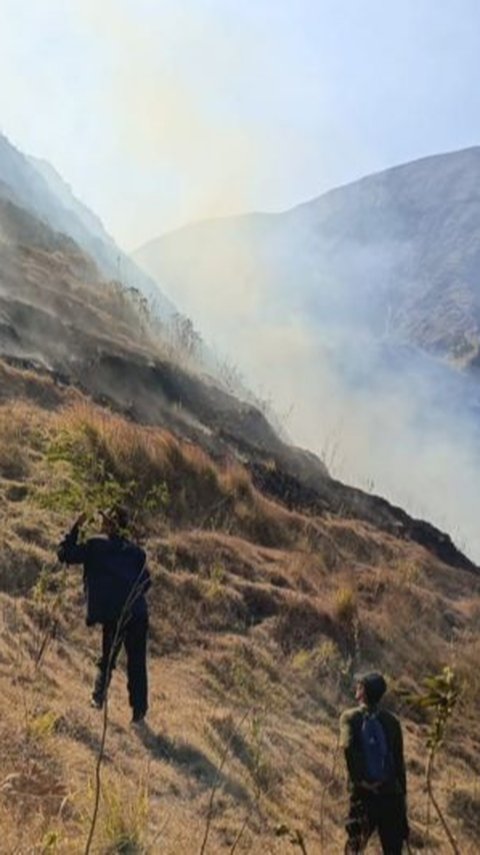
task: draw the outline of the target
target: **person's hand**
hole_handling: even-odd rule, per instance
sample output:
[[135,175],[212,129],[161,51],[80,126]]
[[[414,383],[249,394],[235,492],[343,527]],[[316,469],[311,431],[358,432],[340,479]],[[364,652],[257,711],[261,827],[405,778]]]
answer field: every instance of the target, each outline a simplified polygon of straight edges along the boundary
[[75,528],[80,528],[83,526],[87,519],[87,514],[86,512],[82,512],[75,522],[74,525]]

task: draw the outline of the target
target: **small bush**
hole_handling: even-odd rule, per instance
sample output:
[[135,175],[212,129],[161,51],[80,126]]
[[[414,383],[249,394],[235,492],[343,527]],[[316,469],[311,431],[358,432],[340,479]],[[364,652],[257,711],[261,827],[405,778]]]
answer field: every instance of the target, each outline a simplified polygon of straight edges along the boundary
[[313,602],[305,599],[290,602],[282,611],[278,617],[274,631],[275,639],[285,653],[291,654],[300,650],[311,651],[318,643],[321,638],[326,636],[336,638],[337,632],[333,621],[330,616],[316,607]]
[[20,402],[16,402],[8,407],[0,407],[0,475],[9,480],[21,480],[27,477],[30,471],[29,448],[35,427],[31,418],[32,409]]
[[341,586],[336,592],[334,598],[334,612],[337,619],[342,623],[351,626],[357,615],[357,599],[356,594],[352,587],[348,586]]
[[33,716],[27,716],[26,731],[27,740],[31,743],[38,743],[49,739],[55,733],[59,719],[57,714],[50,710]]
[[14,595],[24,594],[34,586],[42,570],[45,560],[45,553],[34,544],[20,543],[15,541],[11,544],[0,543],[0,589]]
[[423,572],[422,568],[416,560],[410,559],[406,559],[398,562],[394,567],[394,577],[396,582],[410,588],[421,583],[423,578]]
[[103,802],[100,827],[100,836],[102,840],[102,852],[106,855],[139,855],[144,852],[147,843],[149,810],[149,795],[147,786],[142,782],[135,792],[111,780],[105,784],[102,793]]
[[132,425],[116,416],[102,412],[91,406],[82,403],[63,411],[57,416],[47,453],[47,458],[56,475],[54,485],[37,493],[37,499],[43,507],[73,513],[83,509],[92,514],[98,509],[105,510],[116,504],[122,503],[133,507],[135,518],[163,510],[169,501],[168,490],[153,454],[153,447],[149,430]]

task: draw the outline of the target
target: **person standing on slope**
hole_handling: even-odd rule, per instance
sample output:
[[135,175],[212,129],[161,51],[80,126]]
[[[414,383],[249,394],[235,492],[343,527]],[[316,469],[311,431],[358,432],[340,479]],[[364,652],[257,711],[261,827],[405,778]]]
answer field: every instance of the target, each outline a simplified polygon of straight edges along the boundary
[[102,709],[113,669],[122,645],[126,649],[129,703],[132,709],[132,724],[142,723],[148,709],[146,656],[148,625],[148,611],[145,594],[151,584],[145,552],[125,536],[129,523],[128,511],[119,505],[106,514],[102,513],[102,535],[79,543],[79,533],[86,520],[86,514],[81,514],[58,548],[58,559],[68,565],[84,564],[84,588],[86,603],[86,622],[88,626],[102,624],[102,653],[97,663],[98,669],[90,705],[98,709]]
[[403,844],[409,837],[406,804],[406,776],[401,725],[397,717],[385,709],[378,706],[387,688],[384,677],[378,673],[370,673],[357,678],[356,695],[359,706],[344,712],[340,719],[340,745],[344,750],[350,785],[350,807],[346,827],[348,838],[344,853],[360,853],[364,851],[370,837],[377,829],[384,855],[401,855]]

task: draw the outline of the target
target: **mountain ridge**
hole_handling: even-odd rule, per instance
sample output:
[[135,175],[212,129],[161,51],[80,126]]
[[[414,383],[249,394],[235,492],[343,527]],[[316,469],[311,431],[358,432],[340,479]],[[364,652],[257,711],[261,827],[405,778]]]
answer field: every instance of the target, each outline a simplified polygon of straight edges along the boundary
[[[369,279],[372,286],[365,292],[375,300],[375,310],[387,323],[387,307],[381,304],[382,292],[392,302],[393,312],[389,321],[399,336],[433,353],[451,358],[476,359],[480,338],[480,298],[471,283],[472,267],[480,271],[480,261],[472,243],[475,234],[480,235],[480,191],[474,191],[480,180],[480,147],[424,157],[410,163],[398,165],[336,188],[281,212],[244,214],[237,217],[215,218],[179,229],[149,241],[132,255],[153,275],[164,279],[171,292],[181,291],[182,277],[189,275],[189,265],[200,270],[207,254],[221,253],[234,259],[234,241],[243,241],[241,252],[259,265],[258,275],[274,278],[283,294],[295,279],[295,262],[301,272],[303,287],[313,294],[322,292],[323,305],[328,305],[323,283],[328,280],[345,290],[358,280],[364,289]],[[425,284],[430,278],[444,301],[444,318],[454,315],[455,330],[439,329],[422,309],[412,290],[414,282]],[[473,319],[462,314],[461,294],[448,293],[448,276],[454,264],[456,279],[464,282]],[[469,228],[473,235],[464,239],[465,251],[461,258],[453,240],[462,245],[462,231],[469,236]],[[422,230],[423,250],[417,249],[419,224]],[[231,276],[234,281],[240,276],[232,263]],[[195,245],[196,233],[201,233],[203,244]],[[275,266],[275,249],[281,263]],[[183,265],[180,256],[182,250],[187,260]],[[449,206],[459,206],[453,215]],[[367,257],[367,253],[377,254],[377,258]],[[302,258],[310,261],[302,266]]]
[[125,286],[139,289],[151,300],[154,310],[168,316],[176,311],[174,306],[162,293],[159,286],[136,266],[130,257],[120,249],[106,230],[101,220],[76,198],[69,186],[50,164],[43,160],[23,154],[0,132],[0,179],[4,185],[4,192],[9,198],[56,230],[67,234],[88,253],[93,257],[105,276],[123,281]]

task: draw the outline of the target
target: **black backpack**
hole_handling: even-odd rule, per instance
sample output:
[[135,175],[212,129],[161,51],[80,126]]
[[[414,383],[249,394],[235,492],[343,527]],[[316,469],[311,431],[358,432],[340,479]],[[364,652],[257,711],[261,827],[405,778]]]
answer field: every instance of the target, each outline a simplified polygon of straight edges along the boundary
[[359,735],[365,774],[365,778],[368,782],[383,783],[390,781],[394,776],[394,763],[386,732],[377,712],[364,712]]

